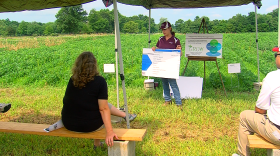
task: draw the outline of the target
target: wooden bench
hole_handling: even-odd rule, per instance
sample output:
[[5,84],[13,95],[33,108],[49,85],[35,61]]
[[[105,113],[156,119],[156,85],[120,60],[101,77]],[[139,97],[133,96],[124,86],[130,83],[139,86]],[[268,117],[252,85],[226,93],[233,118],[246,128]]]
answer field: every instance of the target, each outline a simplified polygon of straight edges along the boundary
[[[70,131],[64,128],[61,128],[50,132],[46,132],[43,130],[51,125],[41,124],[24,123],[10,122],[0,122],[0,132],[16,133],[27,134],[43,135],[48,136],[53,136],[68,137],[79,138],[100,139],[105,139],[106,137],[106,131],[107,130],[103,129],[99,131],[87,133],[79,133]],[[120,140],[115,140],[114,142],[114,146],[112,147],[108,147],[108,155],[111,156],[134,156],[135,154],[135,141],[142,141],[146,133],[146,129],[113,129],[113,130],[117,135]]]
[[[259,135],[248,135],[249,147],[252,148],[262,148],[267,149],[267,155],[270,156],[276,155],[280,155],[280,146],[276,145],[273,144],[269,142],[263,138]],[[273,150],[273,149],[278,149],[274,151]]]

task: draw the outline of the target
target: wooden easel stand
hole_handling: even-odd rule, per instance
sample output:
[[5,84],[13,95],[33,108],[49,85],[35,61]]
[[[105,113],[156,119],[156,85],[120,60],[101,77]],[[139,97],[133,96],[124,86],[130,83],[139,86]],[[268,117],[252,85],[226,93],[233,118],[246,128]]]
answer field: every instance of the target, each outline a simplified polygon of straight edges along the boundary
[[216,64],[219,74],[223,87],[225,95],[227,96],[223,81],[221,75],[221,73],[220,73],[217,61],[217,57],[213,57],[199,56],[188,56],[188,61],[185,67],[183,74],[184,76],[187,67],[190,60],[197,61],[204,61],[204,80],[203,82],[205,87],[206,76],[205,69],[206,69],[205,65],[205,61],[215,61],[216,63]]

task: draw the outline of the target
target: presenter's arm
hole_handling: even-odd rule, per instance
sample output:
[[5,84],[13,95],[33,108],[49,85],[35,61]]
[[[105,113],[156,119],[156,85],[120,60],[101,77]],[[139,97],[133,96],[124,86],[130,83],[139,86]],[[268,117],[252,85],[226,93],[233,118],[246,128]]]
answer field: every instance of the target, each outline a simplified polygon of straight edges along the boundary
[[180,56],[182,56],[182,52],[181,48],[182,50],[181,45],[177,45],[176,49],[180,49],[181,51],[180,52]]
[[255,107],[255,112],[261,114],[266,114],[267,112],[267,110],[265,110],[261,109],[256,106]]
[[152,50],[155,51],[156,47],[152,47]]
[[106,137],[105,141],[107,145],[111,147],[112,145],[113,147],[114,136],[117,139],[119,139],[115,133],[114,134],[113,129],[111,123],[111,115],[110,110],[108,105],[108,101],[104,99],[98,99],[99,110],[107,133],[106,132]]

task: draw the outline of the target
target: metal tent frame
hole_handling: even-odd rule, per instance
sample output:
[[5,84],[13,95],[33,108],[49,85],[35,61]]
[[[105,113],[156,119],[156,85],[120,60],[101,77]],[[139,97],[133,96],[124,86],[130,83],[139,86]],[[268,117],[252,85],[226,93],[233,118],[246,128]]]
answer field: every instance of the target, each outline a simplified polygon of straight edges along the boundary
[[[248,4],[252,2],[260,2],[260,0],[222,0],[218,1],[214,0],[213,1],[209,0],[195,0],[197,1],[189,0],[179,0],[175,2],[168,0],[118,0],[119,2],[125,4],[142,6],[149,10],[149,48],[151,43],[150,38],[150,29],[151,9],[154,8],[204,8],[208,7],[231,6],[237,6],[245,4]],[[10,12],[28,10],[37,10],[50,8],[71,6],[89,2],[96,0],[82,0],[78,1],[74,0],[45,0],[41,2],[43,3],[38,3],[38,0],[31,0],[27,1],[17,0],[12,0],[11,4],[4,1],[0,1],[0,12]],[[116,35],[115,40],[116,44],[115,46],[116,50],[116,55],[119,56],[120,76],[122,83],[123,93],[124,99],[124,103],[126,114],[127,128],[130,128],[130,124],[129,122],[126,92],[125,85],[125,81],[123,63],[121,45],[119,23],[118,17],[117,0],[114,0],[113,1],[114,8],[115,26],[115,33]],[[280,46],[280,28],[279,22],[278,24],[278,46]],[[258,66],[259,64],[258,42],[257,44],[257,48]],[[256,23],[256,39],[257,37],[257,21]],[[279,14],[279,18],[278,22],[280,21],[280,12]],[[259,74],[259,65],[258,67],[258,76]],[[116,56],[116,64],[118,62]],[[280,8],[280,6],[278,0],[278,4]],[[257,14],[255,12],[256,16],[257,18]],[[257,38],[256,41],[257,43]],[[258,78],[259,80],[259,75]],[[117,80],[118,82],[118,77]]]
[[[115,21],[115,30],[117,46],[116,53],[117,51],[119,55],[120,67],[120,76],[122,81],[122,85],[124,98],[124,103],[125,109],[126,114],[127,128],[130,128],[130,124],[128,118],[128,112],[126,92],[125,86],[124,75],[124,71],[123,67],[122,56],[120,40],[120,34],[119,27],[118,16],[117,5],[116,0],[113,0],[114,7]],[[261,8],[260,7],[257,3],[254,3],[255,9],[255,20],[256,34],[256,38],[257,56],[258,74],[258,83],[260,86],[260,82],[259,65],[259,59],[258,40],[258,35],[257,16],[257,7]],[[150,30],[151,12],[151,8],[149,8],[149,35],[148,46],[150,49],[150,42],[151,44],[150,35]],[[117,104],[118,102],[119,104],[119,99],[117,99]],[[116,71],[116,78],[118,74]],[[117,87],[118,85],[118,80],[117,82]],[[118,91],[118,86],[117,88],[117,93]],[[117,59],[116,60],[116,65],[117,63]],[[119,93],[116,94],[119,95]],[[119,107],[119,105],[118,103],[118,107]],[[278,41],[279,42],[279,38]],[[277,44],[279,45],[279,43]],[[117,55],[115,56],[117,57]],[[116,68],[118,68],[117,66]],[[278,30],[279,32],[279,29]],[[148,78],[149,80],[149,77]]]

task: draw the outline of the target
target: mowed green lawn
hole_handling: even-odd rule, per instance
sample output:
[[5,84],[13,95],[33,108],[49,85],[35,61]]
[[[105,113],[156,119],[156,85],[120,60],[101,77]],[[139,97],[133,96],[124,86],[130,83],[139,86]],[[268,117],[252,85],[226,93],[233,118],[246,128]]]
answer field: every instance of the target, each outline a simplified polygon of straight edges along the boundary
[[[136,155],[230,155],[237,152],[237,134],[239,118],[239,113],[247,109],[253,109],[259,93],[252,89],[257,77],[257,66],[254,33],[246,33],[244,34],[224,34],[223,46],[223,58],[218,61],[227,92],[227,98],[224,94],[215,63],[211,62],[206,62],[206,85],[201,99],[189,99],[183,101],[183,112],[174,105],[163,106],[162,88],[161,83],[159,89],[152,91],[144,91],[143,82],[147,77],[141,76],[141,63],[142,49],[148,46],[148,34],[121,34],[124,66],[129,112],[138,114],[136,120],[131,123],[131,128],[148,129],[144,141],[136,143]],[[0,103],[13,103],[10,111],[4,114],[0,114],[0,121],[51,124],[59,120],[65,88],[71,75],[71,68],[77,56],[84,51],[92,51],[97,58],[101,74],[108,81],[109,91],[109,101],[116,106],[116,90],[115,75],[102,72],[104,63],[115,63],[114,40],[114,35],[89,36],[58,38],[52,41],[62,40],[57,44],[45,44],[51,42],[52,38],[33,39],[39,42],[36,47],[29,47],[11,51],[0,47]],[[29,135],[0,133],[0,155],[107,155],[107,148],[95,150],[93,148],[93,141],[89,139],[80,139]],[[269,71],[275,70],[274,56],[270,51],[277,43],[277,33],[260,33],[259,37],[260,57],[260,73],[261,81]],[[189,63],[185,76],[198,76],[203,77],[203,62],[194,61]],[[241,63],[241,72],[239,76],[227,73],[227,63]],[[267,150],[261,149],[252,150],[252,155],[265,155]],[[181,57],[180,76],[188,59]],[[126,128],[126,122],[112,125],[116,128]],[[151,35],[153,46],[161,34]],[[185,35],[178,34],[184,49]],[[120,89],[120,98],[123,91]],[[124,104],[121,97],[121,106]],[[240,84],[237,88],[238,79]],[[154,79],[160,82],[159,78]]]
[[[242,110],[254,108],[255,101],[258,95],[258,92],[246,93],[238,93],[228,92],[226,98],[221,90],[203,90],[203,99],[189,99],[183,101],[183,112],[174,105],[163,106],[164,101],[162,97],[162,88],[152,91],[147,91],[142,88],[127,88],[127,92],[129,112],[138,114],[136,120],[131,123],[131,128],[143,129],[147,129],[147,133],[143,141],[136,144],[136,155],[230,155],[236,151],[238,123],[239,114]],[[15,88],[1,88],[0,101],[12,102],[12,107],[9,112],[0,115],[2,121],[33,123],[51,124],[57,121],[60,117],[60,113],[62,106],[62,100],[65,91],[65,87],[45,87],[41,88],[25,87],[19,87]],[[107,155],[107,148],[95,150],[93,148],[93,141],[89,139],[82,139],[18,134],[0,133],[0,147],[1,155]],[[109,87],[109,101],[116,105],[116,88]],[[266,150],[259,149],[257,150],[252,150],[252,155],[266,155]],[[126,128],[126,122],[115,124],[112,127]],[[120,103],[123,103],[121,99]]]

